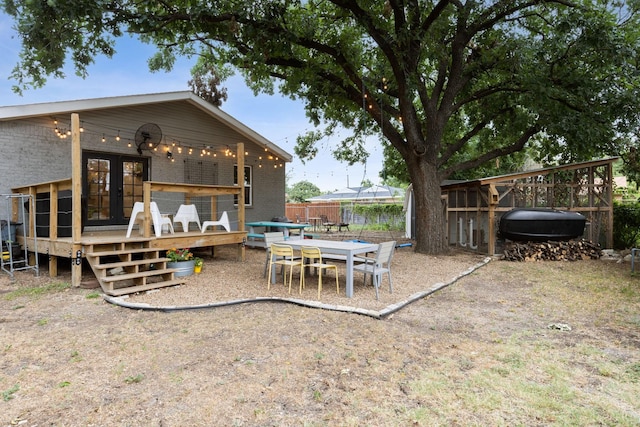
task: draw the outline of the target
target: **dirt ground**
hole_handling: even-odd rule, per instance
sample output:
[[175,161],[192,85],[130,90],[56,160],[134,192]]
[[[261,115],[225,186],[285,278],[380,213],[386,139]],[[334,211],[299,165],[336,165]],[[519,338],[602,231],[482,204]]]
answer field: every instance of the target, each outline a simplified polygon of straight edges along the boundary
[[[47,285],[65,283],[64,275],[56,280],[21,272],[14,283],[0,275],[0,426],[199,426],[220,425],[231,426],[580,425],[640,425],[640,284],[627,265],[601,261],[566,263],[511,263],[494,259],[479,268],[482,257],[461,253],[440,257],[417,255],[409,248],[399,248],[393,260],[394,293],[389,295],[385,280],[377,303],[371,289],[357,280],[354,300],[336,294],[328,277],[320,300],[329,305],[348,305],[377,311],[441,282],[451,284],[381,320],[359,314],[310,308],[281,302],[257,302],[194,310],[149,311],[124,308],[105,302],[96,290]],[[281,284],[268,293],[263,276],[264,251],[248,250],[246,263],[239,263],[223,249],[205,261],[205,270],[184,286],[132,297],[127,302],[166,306],[265,296],[290,297]],[[301,298],[314,300],[317,287],[310,281]],[[469,275],[460,275],[473,266],[479,267]]]

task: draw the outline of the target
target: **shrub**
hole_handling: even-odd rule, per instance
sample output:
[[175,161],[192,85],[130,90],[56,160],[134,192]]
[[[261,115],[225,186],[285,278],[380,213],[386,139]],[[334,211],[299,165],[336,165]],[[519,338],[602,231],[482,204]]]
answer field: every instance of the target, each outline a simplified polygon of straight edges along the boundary
[[626,249],[636,247],[640,237],[640,203],[635,202],[633,203],[615,203],[613,212],[614,216],[613,232],[614,244],[614,249]]

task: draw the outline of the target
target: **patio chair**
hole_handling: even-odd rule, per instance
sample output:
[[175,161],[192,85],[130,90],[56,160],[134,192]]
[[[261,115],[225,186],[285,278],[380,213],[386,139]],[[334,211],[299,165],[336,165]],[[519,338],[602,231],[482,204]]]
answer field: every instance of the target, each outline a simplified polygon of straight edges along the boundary
[[[160,237],[162,232],[162,228],[164,225],[168,225],[168,229],[173,235],[174,229],[170,218],[161,214],[157,205],[157,203],[152,201],[150,204],[150,210],[153,227],[156,237]],[[134,224],[138,223],[142,224],[144,220],[144,202],[135,202],[131,214],[126,236],[128,238],[130,237]]]
[[189,231],[189,223],[193,222],[197,223],[199,229],[201,229],[201,226],[197,210],[195,205],[191,204],[187,205],[181,204],[178,210],[173,219],[173,223],[180,223],[182,226],[184,232]]
[[266,254],[263,277],[266,277],[269,261],[271,257],[271,252],[270,247],[273,242],[282,241],[284,240],[284,232],[264,232],[264,241],[266,250]]
[[309,224],[309,222],[307,221],[303,221],[299,214],[295,214],[296,220],[295,222],[301,224]]
[[396,241],[387,241],[379,244],[375,258],[363,257],[357,260],[364,260],[363,264],[354,265],[353,270],[355,272],[362,272],[364,275],[364,283],[366,284],[367,275],[371,275],[372,283],[375,287],[376,297],[377,301],[379,298],[379,294],[378,290],[382,281],[382,276],[384,273],[388,274],[390,294],[392,291],[391,262],[395,249]]
[[321,223],[323,227],[326,227],[326,232],[329,233],[331,228],[332,227],[336,225],[336,223],[328,220],[327,216],[325,215],[320,215]]
[[338,232],[342,232],[343,230],[341,229],[346,228],[346,231],[350,231],[349,228],[350,223],[341,222],[337,224],[338,228]]
[[287,265],[289,268],[289,293],[291,293],[291,289],[293,268],[297,266],[301,267],[300,281],[300,285],[302,288],[304,278],[302,272],[302,259],[294,257],[293,249],[291,246],[274,243],[272,243],[270,248],[271,252],[271,256],[269,261],[269,265],[267,278],[268,282],[268,289],[270,289],[272,272],[275,265],[280,265],[285,268],[284,275],[284,285],[287,286],[286,267]]
[[[320,249],[316,247],[301,247],[302,263],[302,276],[304,277],[305,268],[316,268],[318,271],[318,300],[320,298],[322,287],[322,271],[333,269],[335,273],[336,291],[339,295],[339,286],[337,265],[331,264],[323,263]],[[300,285],[300,295],[302,292],[302,288],[304,284],[304,278]],[[309,259],[310,263],[304,263]]]
[[222,215],[218,221],[206,221],[202,223],[202,233],[204,233],[207,228],[211,226],[212,227],[214,227],[214,231],[216,226],[220,226],[223,227],[228,233],[230,230],[230,224],[228,216],[227,211],[223,211]]

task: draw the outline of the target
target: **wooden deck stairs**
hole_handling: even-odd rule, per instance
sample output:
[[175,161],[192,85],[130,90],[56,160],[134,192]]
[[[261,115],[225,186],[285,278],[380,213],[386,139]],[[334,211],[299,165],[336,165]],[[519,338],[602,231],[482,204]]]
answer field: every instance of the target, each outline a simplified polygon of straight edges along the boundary
[[103,291],[107,294],[113,296],[118,296],[176,285],[185,284],[183,278],[175,278],[173,273],[177,270],[167,268],[168,258],[160,256],[161,249],[145,247],[143,243],[134,244],[126,243],[104,245],[91,245],[85,254],[86,259],[91,267]]

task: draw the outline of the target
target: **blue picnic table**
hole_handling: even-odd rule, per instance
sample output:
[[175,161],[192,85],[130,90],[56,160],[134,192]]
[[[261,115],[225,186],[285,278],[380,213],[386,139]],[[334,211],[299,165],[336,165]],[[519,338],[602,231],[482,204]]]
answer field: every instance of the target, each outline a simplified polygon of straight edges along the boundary
[[264,231],[268,228],[278,228],[283,229],[285,239],[289,239],[290,235],[290,230],[300,230],[300,239],[304,239],[304,229],[311,226],[310,224],[291,223],[271,221],[258,221],[254,222],[248,222],[244,225],[249,228],[247,236],[249,240],[247,243],[252,246],[262,246],[261,242],[264,238]]

